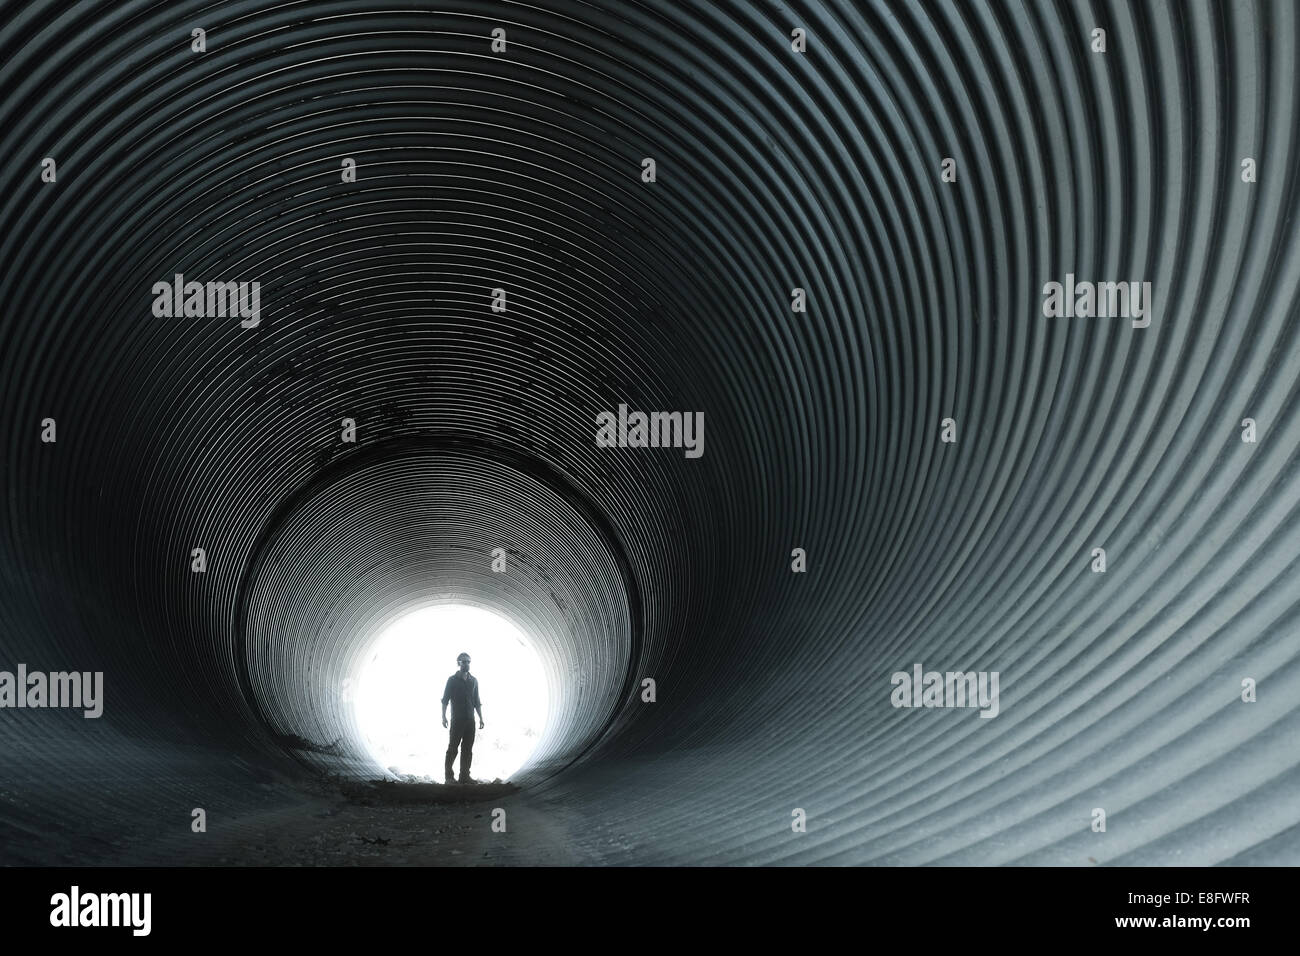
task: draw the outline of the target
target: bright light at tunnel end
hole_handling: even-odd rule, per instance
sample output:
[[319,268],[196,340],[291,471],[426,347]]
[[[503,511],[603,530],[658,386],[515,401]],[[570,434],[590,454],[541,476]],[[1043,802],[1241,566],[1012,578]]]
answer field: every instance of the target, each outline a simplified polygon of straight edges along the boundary
[[[480,607],[462,604],[441,604],[416,610],[397,619],[378,636],[357,673],[354,702],[357,724],[369,752],[379,767],[398,777],[442,782],[449,733],[441,724],[441,699],[446,680],[457,670],[456,657],[462,650],[471,656],[471,673],[478,677],[485,729],[476,731],[470,775],[480,781],[504,780],[524,766],[543,736],[549,716],[549,692],[541,660],[530,638],[506,618]],[[459,757],[454,768],[459,778]]]

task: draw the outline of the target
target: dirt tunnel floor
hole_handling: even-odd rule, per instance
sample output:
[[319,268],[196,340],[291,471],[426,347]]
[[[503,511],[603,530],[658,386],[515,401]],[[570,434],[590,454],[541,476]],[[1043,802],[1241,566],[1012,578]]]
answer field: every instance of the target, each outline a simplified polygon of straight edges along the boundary
[[[451,785],[379,783],[324,784],[309,791],[286,790],[284,808],[228,817],[210,812],[205,833],[192,833],[137,847],[113,863],[117,865],[315,866],[377,865],[382,866],[568,865],[634,862],[626,853],[634,847],[610,833],[590,833],[558,804],[545,803],[508,784]],[[493,809],[505,809],[506,832],[492,831]]]

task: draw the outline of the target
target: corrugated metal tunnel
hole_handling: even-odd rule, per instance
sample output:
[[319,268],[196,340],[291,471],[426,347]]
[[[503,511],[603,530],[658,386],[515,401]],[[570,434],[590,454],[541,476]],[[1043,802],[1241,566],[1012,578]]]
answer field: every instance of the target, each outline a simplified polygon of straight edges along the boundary
[[[103,671],[103,717],[53,707],[0,709],[0,863],[116,862],[206,809],[214,831],[280,805],[306,780],[377,777],[342,688],[384,624],[410,609],[450,600],[494,609],[537,638],[554,709],[517,797],[600,863],[1185,864],[1300,862],[1300,497],[1297,9],[1290,3],[1063,2],[519,3],[187,2],[38,3],[4,8],[0,435],[5,461],[0,536],[0,670]],[[685,448],[600,447],[596,417],[620,408],[704,413],[699,456]],[[998,713],[896,706],[894,674],[922,671],[998,673]],[[1047,283],[1150,282],[1147,318],[1045,315]],[[256,316],[158,310],[155,284],[260,282]]]

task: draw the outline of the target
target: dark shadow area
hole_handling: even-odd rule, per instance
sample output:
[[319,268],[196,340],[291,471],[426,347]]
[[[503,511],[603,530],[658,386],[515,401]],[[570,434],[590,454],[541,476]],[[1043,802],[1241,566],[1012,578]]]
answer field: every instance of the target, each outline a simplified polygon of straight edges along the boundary
[[514,784],[499,781],[465,784],[441,784],[434,782],[412,782],[385,780],[358,781],[340,780],[338,785],[341,793],[351,802],[363,806],[384,806],[480,802],[494,800],[520,792],[520,788]]

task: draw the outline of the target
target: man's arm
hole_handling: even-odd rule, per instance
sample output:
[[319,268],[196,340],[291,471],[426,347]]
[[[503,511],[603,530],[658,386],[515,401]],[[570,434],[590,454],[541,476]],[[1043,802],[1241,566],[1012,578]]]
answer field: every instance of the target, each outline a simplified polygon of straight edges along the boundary
[[450,698],[452,687],[451,680],[449,677],[444,689],[444,694],[441,701],[442,707],[442,723],[444,727],[448,727],[447,708]]
[[479,729],[484,729],[485,725],[483,719],[481,703],[479,696],[479,689],[477,680],[475,680],[474,687],[474,701],[473,699],[474,708],[478,714],[480,724]]

